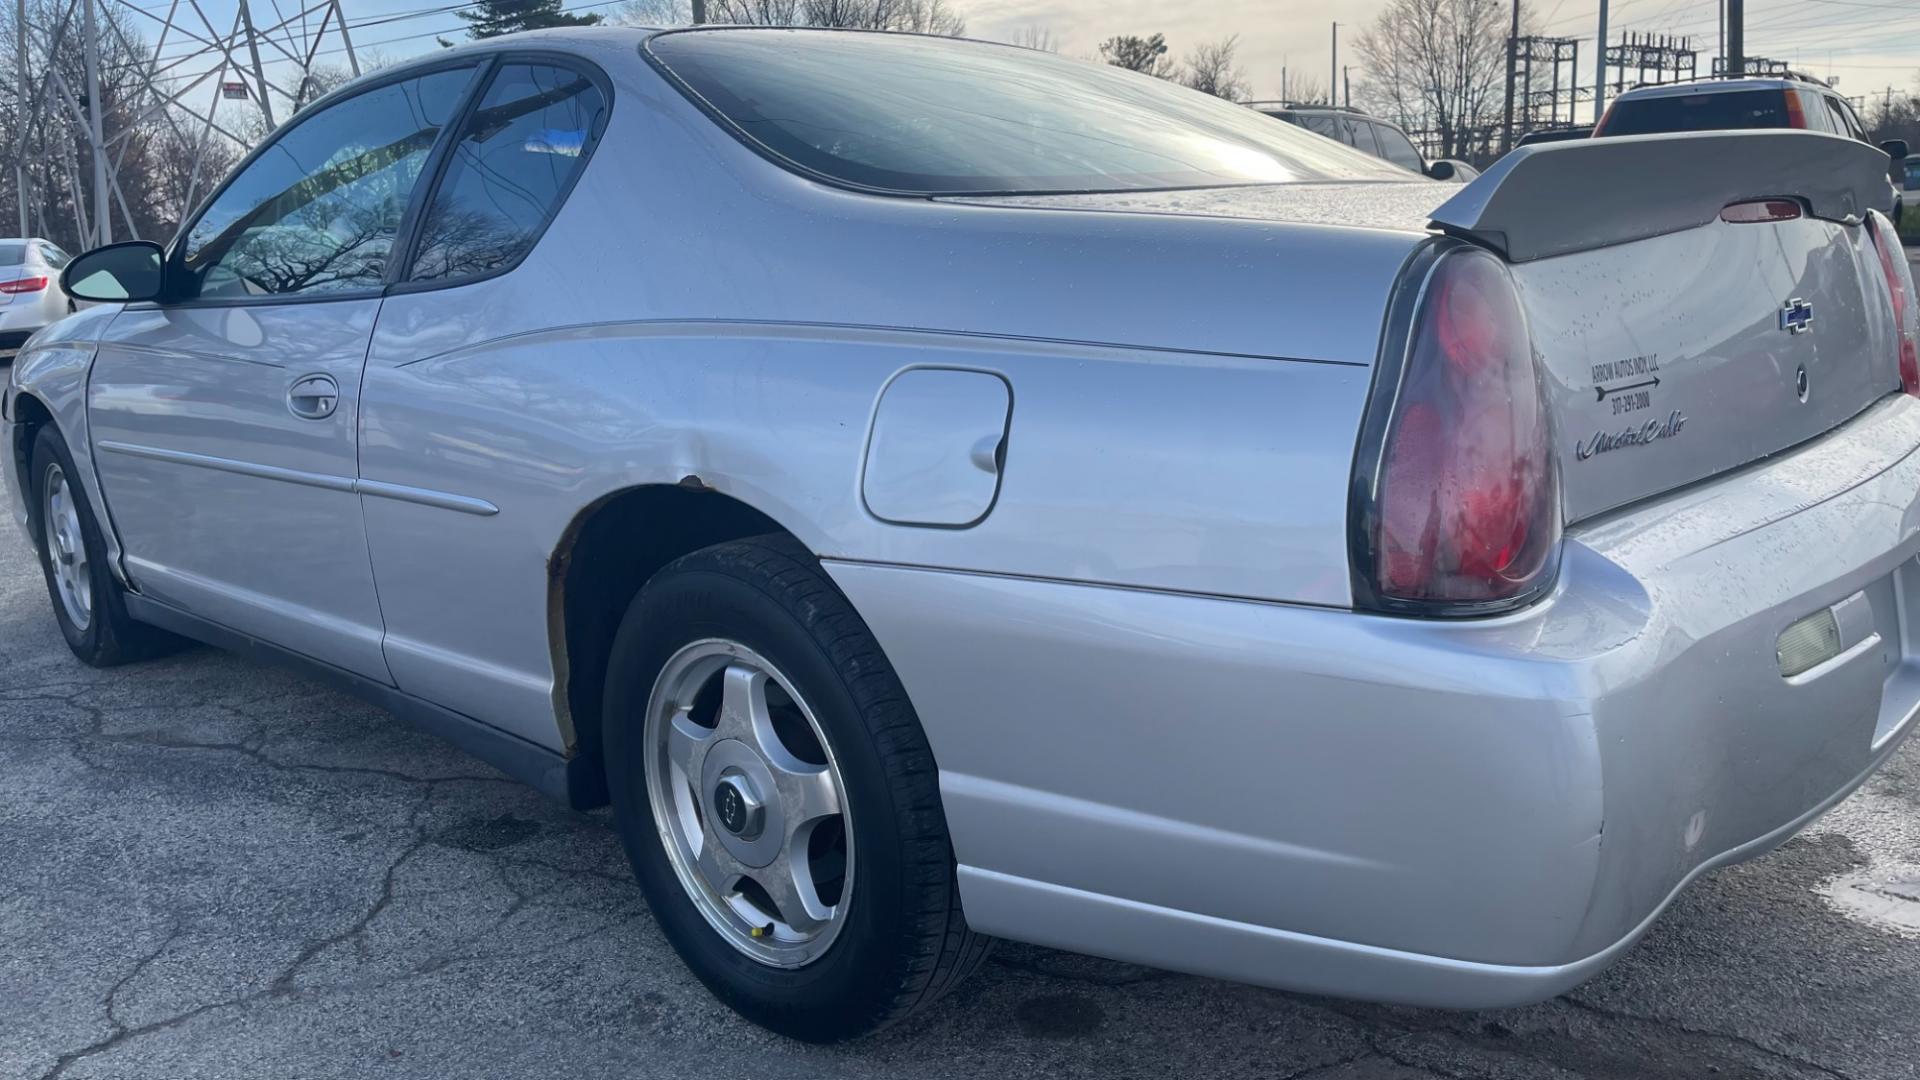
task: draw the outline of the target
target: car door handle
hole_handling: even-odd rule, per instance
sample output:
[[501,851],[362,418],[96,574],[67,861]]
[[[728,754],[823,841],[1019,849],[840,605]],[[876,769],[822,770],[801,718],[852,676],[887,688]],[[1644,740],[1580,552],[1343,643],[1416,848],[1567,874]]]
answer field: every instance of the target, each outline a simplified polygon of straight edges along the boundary
[[339,393],[337,382],[333,377],[323,374],[310,374],[295,380],[287,392],[288,408],[295,416],[306,419],[325,419],[333,414],[337,406]]

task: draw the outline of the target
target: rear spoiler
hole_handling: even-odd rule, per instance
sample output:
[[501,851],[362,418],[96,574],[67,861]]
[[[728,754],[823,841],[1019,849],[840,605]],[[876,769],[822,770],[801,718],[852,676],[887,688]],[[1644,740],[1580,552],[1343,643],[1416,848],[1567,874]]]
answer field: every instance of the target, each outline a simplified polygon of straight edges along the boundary
[[1503,157],[1432,213],[1432,226],[1495,248],[1513,263],[1634,241],[1710,223],[1729,203],[1768,197],[1796,197],[1808,206],[1812,216],[1850,224],[1861,221],[1869,208],[1892,209],[1888,155],[1854,139],[1810,131],[1766,130],[1609,137],[1519,147]]

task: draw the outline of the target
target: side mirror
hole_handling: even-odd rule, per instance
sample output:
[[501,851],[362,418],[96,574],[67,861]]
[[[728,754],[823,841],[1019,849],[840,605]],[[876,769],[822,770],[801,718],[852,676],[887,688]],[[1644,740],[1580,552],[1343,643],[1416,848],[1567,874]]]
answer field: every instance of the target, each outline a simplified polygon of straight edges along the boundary
[[1443,181],[1450,181],[1456,178],[1456,169],[1452,161],[1442,159],[1431,162],[1427,168],[1427,175],[1433,179]]
[[94,249],[75,258],[63,269],[60,280],[62,287],[72,298],[84,301],[113,303],[156,300],[163,295],[163,249],[150,241],[129,241]]
[[1907,141],[1902,139],[1893,139],[1881,143],[1880,148],[1896,161],[1902,160],[1909,156],[1909,145]]

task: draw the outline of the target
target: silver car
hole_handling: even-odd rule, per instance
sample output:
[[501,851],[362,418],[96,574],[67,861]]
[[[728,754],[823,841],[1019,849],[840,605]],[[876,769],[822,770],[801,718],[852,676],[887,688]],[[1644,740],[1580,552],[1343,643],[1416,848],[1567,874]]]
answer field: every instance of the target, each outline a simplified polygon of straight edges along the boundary
[[40,238],[0,238],[0,360],[13,357],[32,334],[72,312],[76,306],[59,284],[61,272],[70,260],[68,254],[51,242]]
[[114,665],[190,637],[289,661],[355,689],[578,808],[606,802],[664,934],[721,999],[773,1030],[814,1041],[858,1035],[927,1004],[977,966],[992,935],[1301,991],[1445,1006],[1505,1006],[1563,992],[1617,959],[1691,878],[1779,843],[1845,795],[1893,752],[1919,707],[1920,305],[1884,216],[1885,156],[1832,134],[1751,132],[1584,141],[1520,149],[1468,186],[1438,183],[1251,111],[1136,74],[1007,46],[901,35],[745,29],[561,31],[498,39],[378,73],[310,107],[246,160],[165,249],[135,242],[86,254],[66,272],[76,294],[108,301],[43,333],[14,367],[4,400],[11,491],[44,564],[59,628],[83,662]]

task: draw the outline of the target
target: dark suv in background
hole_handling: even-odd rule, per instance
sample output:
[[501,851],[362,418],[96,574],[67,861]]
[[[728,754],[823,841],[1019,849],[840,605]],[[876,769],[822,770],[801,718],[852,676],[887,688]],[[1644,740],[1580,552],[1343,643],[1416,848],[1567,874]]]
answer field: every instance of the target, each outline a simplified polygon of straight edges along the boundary
[[[1711,130],[1788,128],[1817,131],[1872,143],[1852,103],[1822,80],[1795,72],[1784,76],[1725,77],[1635,87],[1620,94],[1608,108],[1592,135],[1600,137]],[[1906,190],[1914,188],[1907,144],[1900,139],[1877,144],[1895,161],[1894,175],[1907,177]],[[1901,221],[1902,201],[1901,186],[1889,180],[1894,189],[1894,221]]]

